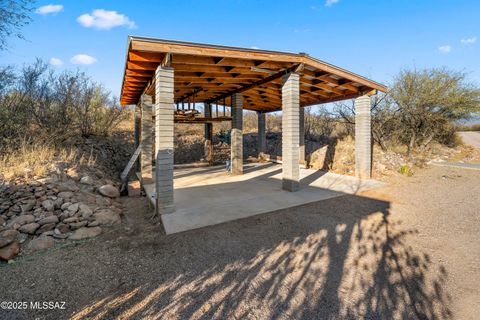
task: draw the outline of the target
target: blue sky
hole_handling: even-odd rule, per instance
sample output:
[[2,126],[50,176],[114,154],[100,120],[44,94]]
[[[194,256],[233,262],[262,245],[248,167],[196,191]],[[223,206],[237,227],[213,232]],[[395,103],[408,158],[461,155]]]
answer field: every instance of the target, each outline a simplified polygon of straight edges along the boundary
[[23,29],[27,41],[11,39],[9,51],[0,52],[1,64],[21,64],[31,62],[37,57],[53,62],[58,70],[80,68],[118,95],[120,91],[128,35],[133,35],[296,52],[306,52],[315,57],[358,73],[388,85],[401,68],[447,67],[469,72],[472,81],[480,85],[480,0],[330,0],[306,1],[296,0],[258,1],[236,0],[212,1],[203,0],[175,1],[83,1],[36,1],[37,12],[32,14],[33,22]]

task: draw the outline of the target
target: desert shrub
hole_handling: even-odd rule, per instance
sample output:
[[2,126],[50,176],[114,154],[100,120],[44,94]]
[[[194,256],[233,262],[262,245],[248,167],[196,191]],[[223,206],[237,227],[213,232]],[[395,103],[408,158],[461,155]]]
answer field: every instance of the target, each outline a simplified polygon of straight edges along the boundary
[[409,176],[407,177],[413,176],[413,172],[411,167],[407,165],[403,165],[398,169],[399,173],[404,175]]
[[[412,70],[402,70],[397,77],[389,93],[376,95],[372,99],[372,135],[374,140],[385,151],[389,144],[399,143],[405,145],[409,154],[414,150],[424,149],[434,141],[447,146],[455,146],[458,142],[455,133],[456,128],[454,124],[458,121],[472,117],[480,108],[480,89],[467,81],[466,74],[461,72],[456,72],[444,69],[428,69],[420,71]],[[335,111],[341,119],[354,128],[355,112],[353,101],[336,104]]]
[[316,108],[310,107],[305,107],[305,137],[310,140],[318,141],[322,139],[327,140],[331,137],[333,132],[336,127],[336,123],[337,121],[327,109],[323,106],[320,106]]
[[55,73],[44,61],[39,60],[18,70],[11,67],[0,68],[0,145],[4,148],[17,143],[26,137],[35,138],[40,141],[47,141],[60,142],[72,136],[80,134],[84,136],[95,135],[105,135],[129,114],[118,105],[117,99],[111,97],[110,92],[83,73],[78,71],[65,71],[61,73]]
[[390,93],[398,108],[398,112],[401,123],[400,131],[404,139],[404,143],[407,144],[409,153],[419,147],[425,147],[432,141],[437,141],[449,145],[454,137],[454,130],[453,123],[459,120],[467,119],[480,110],[480,89],[467,81],[466,74],[462,72],[456,72],[445,69],[427,69],[422,71],[412,70],[402,70],[395,79],[395,83]]

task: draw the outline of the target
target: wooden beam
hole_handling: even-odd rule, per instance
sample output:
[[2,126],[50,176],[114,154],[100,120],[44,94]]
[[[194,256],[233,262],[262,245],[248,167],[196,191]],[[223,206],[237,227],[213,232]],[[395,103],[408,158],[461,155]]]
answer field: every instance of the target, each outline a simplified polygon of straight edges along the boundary
[[285,75],[286,73],[290,72],[295,69],[297,65],[294,66],[285,70],[283,70],[253,83],[242,87],[231,91],[221,95],[217,97],[214,97],[208,101],[207,102],[207,103],[211,103],[222,99],[232,95],[236,93],[241,93],[250,89],[269,82],[273,80],[278,79]]

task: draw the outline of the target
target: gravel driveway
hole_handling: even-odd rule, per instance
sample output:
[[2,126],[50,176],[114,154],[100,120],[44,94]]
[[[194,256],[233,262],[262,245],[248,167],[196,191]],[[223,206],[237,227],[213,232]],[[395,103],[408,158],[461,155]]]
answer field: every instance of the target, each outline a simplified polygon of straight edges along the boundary
[[65,310],[0,310],[0,319],[186,319],[350,319],[354,318],[385,319],[475,319],[480,312],[480,222],[480,172],[435,166],[417,173],[412,177],[394,177],[388,187],[360,195],[347,195],[304,207],[300,210],[286,210],[280,213],[261,216],[169,236],[162,236],[158,227],[145,223],[146,212],[143,201],[127,199],[128,210],[122,226],[91,241],[56,249],[0,266],[0,301],[65,301]]

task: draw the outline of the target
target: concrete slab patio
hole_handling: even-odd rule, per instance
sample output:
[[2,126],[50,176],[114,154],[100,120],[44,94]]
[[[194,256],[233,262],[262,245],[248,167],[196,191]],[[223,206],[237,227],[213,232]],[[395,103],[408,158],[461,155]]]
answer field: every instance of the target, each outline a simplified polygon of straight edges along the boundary
[[[162,221],[167,234],[175,233],[243,218],[259,214],[273,212],[284,209],[291,208],[347,194],[353,194],[370,189],[380,187],[383,183],[373,180],[360,180],[354,177],[309,169],[300,169],[300,182],[301,190],[294,193],[282,190],[282,180],[281,165],[270,163],[253,163],[244,165],[244,175],[230,175],[223,166],[219,166],[203,168],[187,168],[174,170],[175,208],[174,213],[162,215]],[[154,188],[153,184],[144,185],[148,198],[154,203],[153,192]]]

